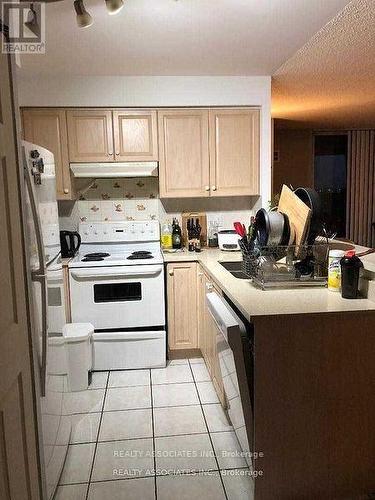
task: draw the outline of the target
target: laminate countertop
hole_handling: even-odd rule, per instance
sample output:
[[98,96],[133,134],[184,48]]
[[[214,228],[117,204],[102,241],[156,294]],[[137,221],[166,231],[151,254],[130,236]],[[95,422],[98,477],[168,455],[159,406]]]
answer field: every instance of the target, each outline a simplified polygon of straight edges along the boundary
[[163,253],[165,263],[188,262],[198,262],[217,285],[229,298],[249,321],[259,316],[303,314],[326,313],[340,313],[360,311],[375,311],[375,301],[364,298],[354,299],[342,299],[340,292],[333,292],[324,287],[274,290],[262,290],[252,284],[251,280],[238,279],[221,265],[219,261],[242,261],[241,252],[227,252],[216,249],[203,249],[201,253],[190,252],[186,251],[175,253]]

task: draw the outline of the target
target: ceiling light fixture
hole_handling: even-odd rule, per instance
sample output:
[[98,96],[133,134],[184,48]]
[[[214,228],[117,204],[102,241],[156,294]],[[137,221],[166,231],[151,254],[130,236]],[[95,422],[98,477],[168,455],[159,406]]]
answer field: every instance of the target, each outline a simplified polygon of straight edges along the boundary
[[74,0],[74,8],[76,12],[77,16],[76,18],[78,27],[83,28],[90,27],[93,23],[93,19],[89,13],[86,10],[84,5],[83,0]]
[[105,0],[106,5],[107,9],[109,15],[114,15],[118,13],[123,7],[124,5],[124,1],[122,0]]

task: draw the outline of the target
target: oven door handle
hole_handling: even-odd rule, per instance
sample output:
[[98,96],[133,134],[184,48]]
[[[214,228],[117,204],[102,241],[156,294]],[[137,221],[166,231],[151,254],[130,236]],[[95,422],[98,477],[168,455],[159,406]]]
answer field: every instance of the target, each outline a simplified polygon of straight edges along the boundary
[[111,270],[102,270],[93,272],[92,270],[71,270],[70,273],[71,277],[75,279],[87,280],[110,279],[118,279],[136,277],[141,277],[154,276],[160,274],[162,270],[161,266],[153,269],[143,270],[119,270],[115,272]]

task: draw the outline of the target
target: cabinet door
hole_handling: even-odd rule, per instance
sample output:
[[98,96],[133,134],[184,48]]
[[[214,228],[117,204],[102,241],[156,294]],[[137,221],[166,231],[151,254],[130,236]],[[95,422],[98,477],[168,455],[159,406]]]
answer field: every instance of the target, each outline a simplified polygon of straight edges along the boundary
[[158,112],[159,141],[159,154],[160,158],[159,169],[160,196],[166,198],[195,197],[202,197],[209,196],[209,163],[208,140],[208,110],[203,110],[187,109],[183,110],[167,110]]
[[28,141],[44,147],[49,150],[54,154],[55,162],[57,199],[64,200],[70,200],[75,198],[74,184],[74,180],[70,172],[68,154],[66,116],[65,110],[49,108],[43,109],[23,109],[22,113],[24,138]]
[[168,264],[167,282],[168,318],[168,323],[169,349],[194,349],[198,348],[198,324],[197,301],[196,272],[196,263],[182,263]]
[[115,110],[113,113],[114,139],[115,143],[115,161],[158,161],[157,124],[157,113],[153,110]]
[[256,109],[243,108],[245,109],[210,109],[210,166],[211,196],[228,196],[259,195],[259,166],[260,160],[259,133],[260,111]]
[[70,162],[106,162],[114,160],[113,147],[112,112],[108,110],[101,110],[71,110],[67,111],[68,136],[69,156]]

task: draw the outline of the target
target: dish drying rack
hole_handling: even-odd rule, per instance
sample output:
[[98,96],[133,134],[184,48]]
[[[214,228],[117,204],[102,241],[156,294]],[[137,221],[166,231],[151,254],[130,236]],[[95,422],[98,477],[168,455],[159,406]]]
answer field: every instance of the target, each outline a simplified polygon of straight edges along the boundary
[[312,245],[300,245],[255,247],[251,250],[244,244],[240,242],[241,251],[243,256],[242,269],[247,276],[252,279],[253,283],[264,290],[268,289],[287,288],[310,287],[319,287],[326,286],[328,273],[328,259],[329,247],[328,242],[316,243]]

